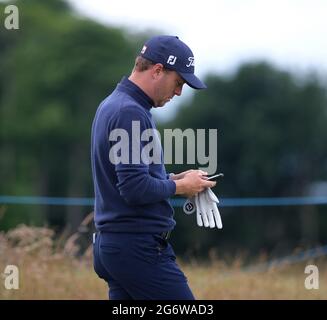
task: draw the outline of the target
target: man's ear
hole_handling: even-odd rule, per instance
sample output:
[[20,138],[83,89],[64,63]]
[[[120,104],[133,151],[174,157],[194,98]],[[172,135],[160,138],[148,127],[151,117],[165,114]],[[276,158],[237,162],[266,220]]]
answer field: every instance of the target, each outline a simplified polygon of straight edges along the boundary
[[164,68],[162,64],[158,63],[154,65],[153,64],[152,71],[152,75],[153,79],[155,79],[159,78],[162,74],[164,70]]

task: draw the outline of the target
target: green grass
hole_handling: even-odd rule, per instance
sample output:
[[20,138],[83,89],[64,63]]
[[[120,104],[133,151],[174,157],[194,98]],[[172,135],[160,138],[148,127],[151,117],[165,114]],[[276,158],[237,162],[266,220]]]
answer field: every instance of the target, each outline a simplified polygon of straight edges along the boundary
[[[75,257],[76,248],[72,237],[64,246],[56,248],[52,239],[53,235],[50,229],[40,228],[30,228],[23,226],[4,234],[0,234],[0,273],[4,272],[6,265],[13,264],[19,268],[19,290],[8,290],[4,288],[4,278],[0,276],[0,299],[107,299],[107,285],[103,280],[99,279],[93,270],[91,249],[87,250],[83,256],[79,258]],[[323,259],[271,269],[264,272],[245,272],[242,268],[242,263],[241,259],[235,259],[232,264],[228,265],[221,260],[215,259],[206,264],[195,261],[188,263],[179,262],[188,279],[191,287],[197,299],[211,299],[215,300],[228,299],[327,299],[327,261]],[[304,284],[305,279],[308,275],[304,273],[304,269],[307,264],[315,264],[319,269],[319,282],[320,286],[318,290],[306,290]]]

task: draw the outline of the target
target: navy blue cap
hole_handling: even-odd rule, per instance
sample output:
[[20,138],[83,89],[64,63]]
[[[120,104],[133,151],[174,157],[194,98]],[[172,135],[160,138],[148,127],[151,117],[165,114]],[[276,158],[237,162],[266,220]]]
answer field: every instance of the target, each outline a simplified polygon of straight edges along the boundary
[[176,36],[160,35],[162,36],[156,36],[148,40],[144,45],[141,51],[140,56],[155,63],[161,63],[165,68],[176,71],[184,80],[189,86],[195,89],[205,89],[206,85],[198,78],[194,75],[194,56],[190,48]]

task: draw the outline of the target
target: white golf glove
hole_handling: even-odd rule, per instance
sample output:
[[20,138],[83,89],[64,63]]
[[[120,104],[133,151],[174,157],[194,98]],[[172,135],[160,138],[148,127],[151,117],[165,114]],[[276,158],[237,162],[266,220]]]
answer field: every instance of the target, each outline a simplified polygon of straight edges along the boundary
[[213,228],[217,226],[218,229],[222,229],[222,222],[220,214],[217,205],[219,201],[215,194],[214,194],[210,188],[207,189],[196,195],[190,199],[188,199],[184,204],[183,209],[186,214],[191,214],[196,211],[197,222],[198,226],[202,227],[203,226]]

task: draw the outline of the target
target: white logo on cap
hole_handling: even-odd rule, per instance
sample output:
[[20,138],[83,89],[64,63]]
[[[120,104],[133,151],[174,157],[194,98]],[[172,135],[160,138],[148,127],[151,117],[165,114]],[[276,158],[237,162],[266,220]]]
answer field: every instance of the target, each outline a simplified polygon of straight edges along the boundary
[[186,67],[194,66],[194,57],[190,57],[188,58],[189,64],[186,65]]
[[141,54],[144,54],[147,48],[145,45],[144,45],[141,51]]
[[177,57],[172,55],[171,54],[168,58],[167,63],[171,65],[174,65],[176,61]]

